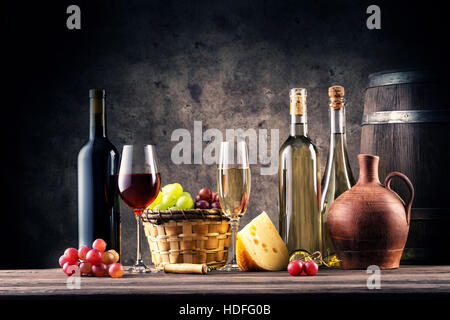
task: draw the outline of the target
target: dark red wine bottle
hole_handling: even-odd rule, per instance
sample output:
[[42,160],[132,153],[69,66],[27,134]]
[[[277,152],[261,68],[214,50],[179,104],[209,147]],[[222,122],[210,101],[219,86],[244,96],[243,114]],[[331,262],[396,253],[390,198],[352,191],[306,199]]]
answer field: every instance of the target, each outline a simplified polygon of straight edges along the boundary
[[109,249],[114,249],[121,255],[121,241],[120,204],[117,183],[117,176],[119,168],[119,154],[116,148],[108,139],[106,133],[105,100],[105,90],[91,89],[89,93],[90,101],[90,133],[88,142],[82,147],[78,155],[78,234],[79,246],[84,245],[92,246],[92,242],[98,238],[105,240]]

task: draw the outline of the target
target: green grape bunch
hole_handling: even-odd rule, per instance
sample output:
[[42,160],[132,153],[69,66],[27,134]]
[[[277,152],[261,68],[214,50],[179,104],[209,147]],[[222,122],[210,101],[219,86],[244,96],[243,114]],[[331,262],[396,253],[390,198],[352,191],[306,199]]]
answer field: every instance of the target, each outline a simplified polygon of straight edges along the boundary
[[184,192],[181,184],[177,183],[172,183],[164,186],[159,193],[156,198],[147,208],[153,210],[166,210],[170,209],[172,210],[179,209],[183,209],[185,210],[194,208],[194,200],[189,192]]

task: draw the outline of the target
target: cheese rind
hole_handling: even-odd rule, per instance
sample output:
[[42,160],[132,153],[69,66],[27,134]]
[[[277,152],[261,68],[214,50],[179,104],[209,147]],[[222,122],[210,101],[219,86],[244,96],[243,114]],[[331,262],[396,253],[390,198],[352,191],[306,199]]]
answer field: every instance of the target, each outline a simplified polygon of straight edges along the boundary
[[253,271],[262,270],[255,262],[249,254],[246,249],[241,238],[240,234],[238,233],[237,237],[236,248],[236,257],[237,263],[241,270],[246,271]]
[[264,211],[260,215],[255,218],[240,231],[237,236],[236,251],[236,255],[237,263],[243,271],[255,271],[260,270],[273,271],[285,269],[288,262],[288,252],[287,248],[269,217]]

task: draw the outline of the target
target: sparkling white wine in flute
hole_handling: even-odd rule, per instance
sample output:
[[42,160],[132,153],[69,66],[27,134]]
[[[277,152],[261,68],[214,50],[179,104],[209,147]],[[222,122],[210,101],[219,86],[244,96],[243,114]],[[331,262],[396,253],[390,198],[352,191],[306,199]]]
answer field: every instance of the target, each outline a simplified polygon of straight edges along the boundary
[[235,151],[233,142],[222,142],[219,156],[217,176],[218,191],[221,207],[225,215],[230,218],[232,229],[232,235],[227,264],[219,270],[225,271],[240,271],[236,261],[236,236],[240,217],[246,212],[250,196],[251,180],[251,174],[248,159],[248,153],[245,141],[238,141]]
[[250,168],[219,168],[218,171],[219,193],[220,200],[223,212],[231,219],[239,219],[246,211],[249,200],[250,189],[251,185],[251,177]]

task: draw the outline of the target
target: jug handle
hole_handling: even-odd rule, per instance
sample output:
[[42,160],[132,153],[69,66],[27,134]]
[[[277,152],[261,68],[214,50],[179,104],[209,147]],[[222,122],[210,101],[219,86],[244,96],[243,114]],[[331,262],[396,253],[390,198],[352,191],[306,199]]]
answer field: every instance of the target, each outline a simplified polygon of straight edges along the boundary
[[394,192],[390,187],[390,183],[392,179],[393,178],[397,176],[398,177],[402,179],[408,187],[410,193],[408,199],[404,204],[407,217],[406,216],[407,220],[408,227],[410,224],[410,217],[411,209],[414,197],[414,188],[411,182],[407,176],[399,172],[390,172],[386,177],[384,184],[385,185],[387,189]]

